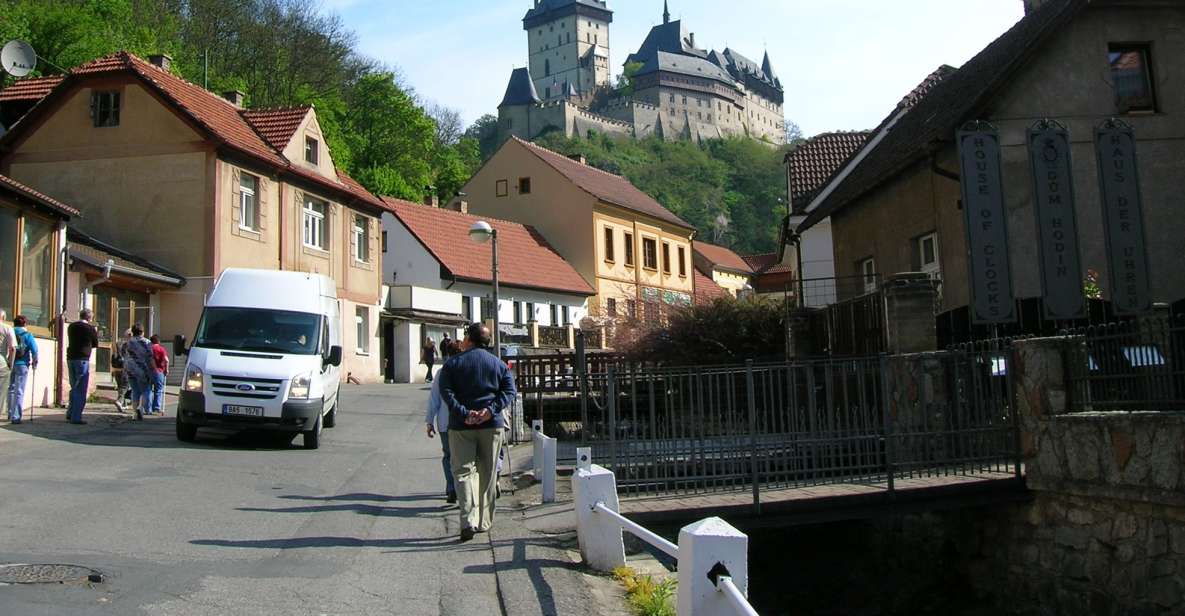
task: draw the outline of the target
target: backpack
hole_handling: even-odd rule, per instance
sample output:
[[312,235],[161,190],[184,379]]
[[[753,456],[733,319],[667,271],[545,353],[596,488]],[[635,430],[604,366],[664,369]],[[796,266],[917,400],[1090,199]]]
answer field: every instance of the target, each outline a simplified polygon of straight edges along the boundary
[[31,346],[27,341],[31,334],[26,331],[22,332],[15,332],[17,343],[14,360],[14,363],[21,362],[29,363],[31,356]]

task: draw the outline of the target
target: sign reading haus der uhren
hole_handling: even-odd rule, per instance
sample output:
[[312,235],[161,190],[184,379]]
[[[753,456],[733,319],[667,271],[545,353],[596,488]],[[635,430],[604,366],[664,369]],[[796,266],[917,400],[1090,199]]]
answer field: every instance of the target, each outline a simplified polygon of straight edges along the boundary
[[1043,120],[1036,123],[1028,132],[1029,153],[1034,183],[1035,207],[1043,301],[1046,317],[1053,319],[1076,319],[1084,316],[1085,301],[1076,218],[1069,135],[1066,129],[1055,121]]
[[1103,201],[1103,217],[1111,285],[1111,300],[1116,313],[1122,315],[1140,314],[1151,310],[1150,278],[1147,258],[1134,133],[1130,127],[1117,120],[1107,120],[1096,129],[1095,139]]
[[996,129],[987,123],[973,123],[958,132],[958,140],[961,165],[961,184],[968,241],[968,254],[970,287],[972,295],[971,309],[973,322],[979,324],[1009,323],[1015,321],[1015,305],[1011,277],[1006,219],[1002,184],[999,138]]

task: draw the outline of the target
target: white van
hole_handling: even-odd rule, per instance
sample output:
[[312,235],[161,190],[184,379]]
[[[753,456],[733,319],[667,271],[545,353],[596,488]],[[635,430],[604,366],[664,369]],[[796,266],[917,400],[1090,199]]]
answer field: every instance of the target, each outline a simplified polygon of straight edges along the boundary
[[334,280],[323,275],[269,270],[227,269],[218,279],[208,299],[191,347],[187,348],[184,336],[176,336],[175,349],[189,356],[177,410],[176,431],[179,441],[193,442],[199,427],[214,427],[256,429],[302,433],[305,449],[318,449],[322,428],[336,424],[342,354],[339,307]]

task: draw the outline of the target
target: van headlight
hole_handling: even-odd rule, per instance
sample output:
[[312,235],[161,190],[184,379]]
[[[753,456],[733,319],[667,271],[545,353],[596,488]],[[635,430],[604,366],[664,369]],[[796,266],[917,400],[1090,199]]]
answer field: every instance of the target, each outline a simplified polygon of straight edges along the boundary
[[199,392],[203,391],[204,381],[204,375],[200,368],[196,366],[190,366],[187,371],[184,383],[184,390],[191,392]]
[[291,381],[288,396],[291,399],[308,399],[310,392],[312,379],[311,373],[294,377]]

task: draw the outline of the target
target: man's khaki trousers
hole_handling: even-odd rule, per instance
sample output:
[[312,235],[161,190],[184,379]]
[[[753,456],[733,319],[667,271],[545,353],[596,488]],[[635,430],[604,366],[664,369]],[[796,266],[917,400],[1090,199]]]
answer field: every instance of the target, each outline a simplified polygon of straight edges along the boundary
[[496,466],[501,444],[501,431],[497,429],[476,430],[448,430],[451,455],[451,465],[454,476],[460,510],[460,527],[480,531],[488,531],[493,524],[497,478]]

